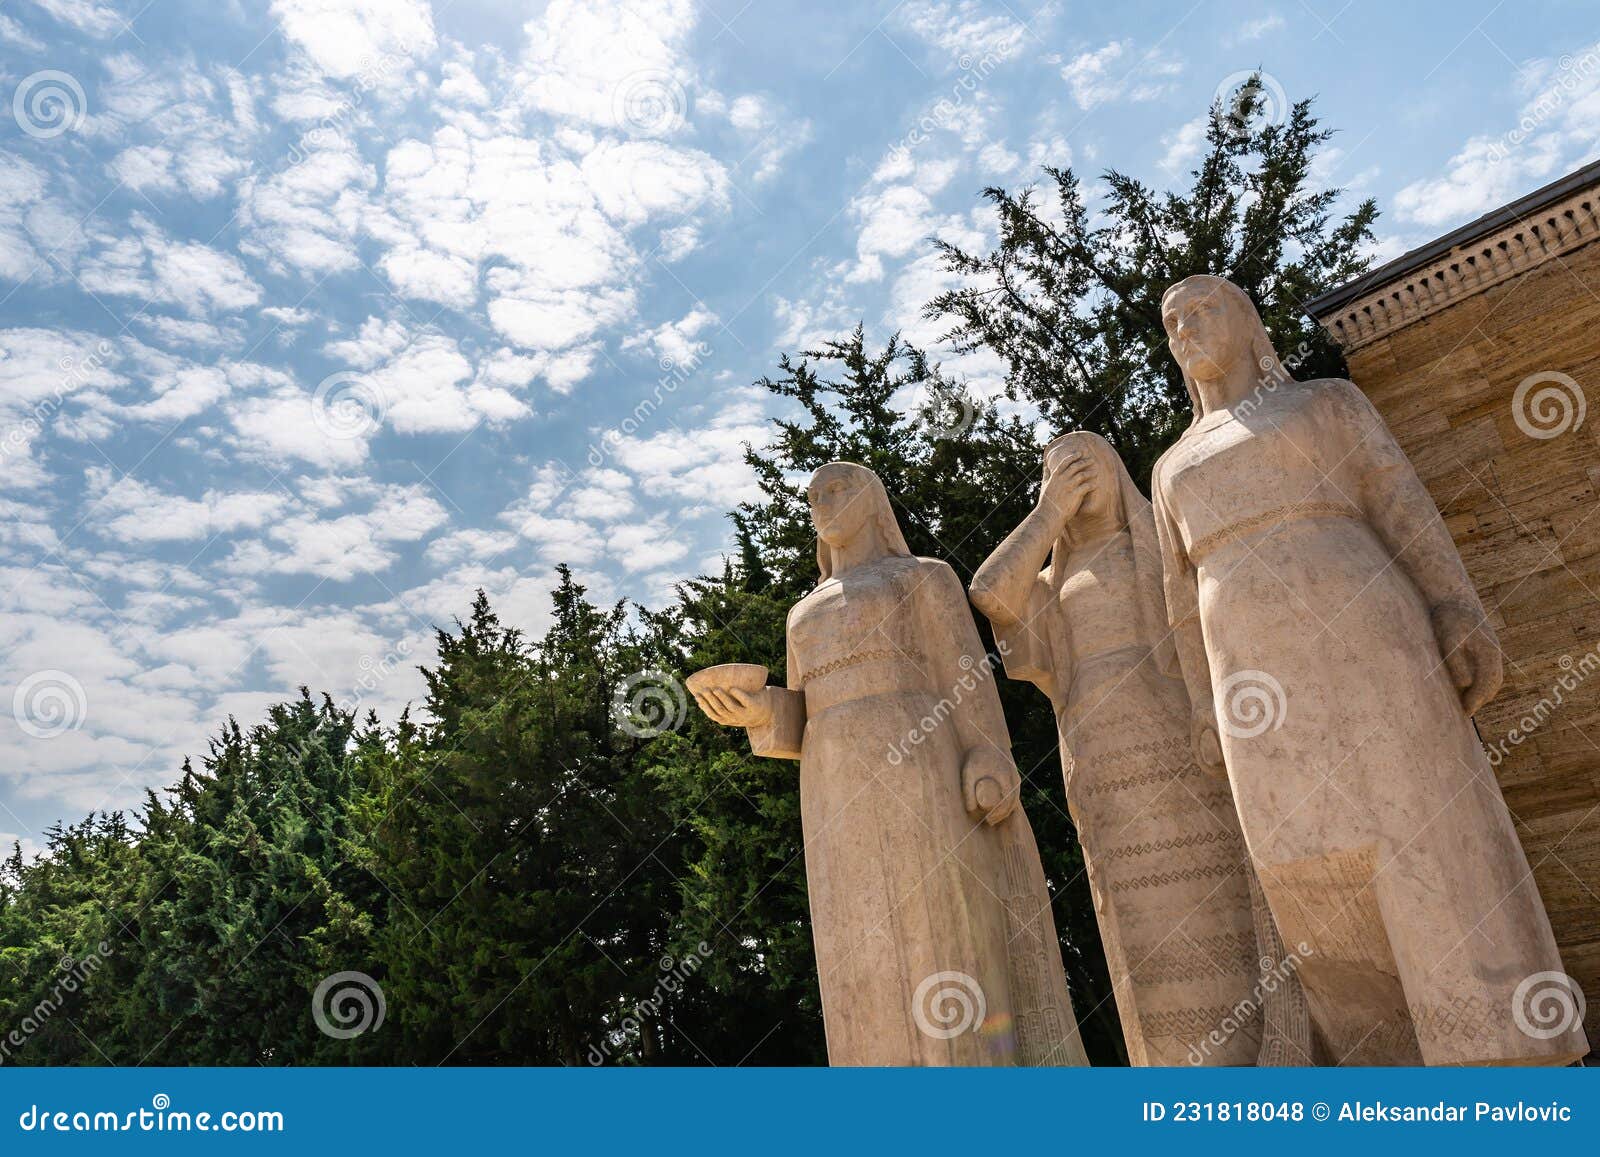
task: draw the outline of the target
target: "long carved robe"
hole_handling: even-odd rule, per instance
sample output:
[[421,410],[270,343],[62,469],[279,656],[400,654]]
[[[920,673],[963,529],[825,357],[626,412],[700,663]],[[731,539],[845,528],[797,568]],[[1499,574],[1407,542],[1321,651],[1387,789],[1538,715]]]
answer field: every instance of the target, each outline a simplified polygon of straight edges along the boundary
[[1479,599],[1428,493],[1369,401],[1349,381],[1285,382],[1250,405],[1207,412],[1157,464],[1153,486],[1171,624],[1179,630],[1198,619],[1221,727],[1220,737],[1244,832],[1283,940],[1311,947],[1298,969],[1331,1064],[1564,1063],[1588,1051],[1581,1025],[1550,1036],[1528,1031],[1527,984],[1562,969],[1551,928],[1496,780],[1441,656],[1430,609],[1450,601],[1481,615]]
[[[1228,786],[1198,769],[1190,751],[1188,697],[1181,681],[1160,670],[1140,630],[1134,536],[1126,529],[1085,557],[1060,542],[1052,562],[1032,583],[1026,621],[995,630],[1005,648],[1008,674],[1035,683],[1052,701],[1059,731],[1067,801],[1078,832],[1131,1064],[1138,1065],[1255,1065],[1261,1044],[1261,974],[1251,908],[1248,860]],[[1140,519],[1153,553],[1154,532],[1149,505],[1134,497],[1130,519]]]
[[933,560],[890,556],[827,579],[791,610],[788,623],[788,685],[770,724],[749,730],[756,754],[799,758],[806,871],[830,1062],[836,1065],[992,1065],[1087,1064],[1066,986],[1047,890],[1030,826],[1021,808],[994,827],[968,813],[962,793],[962,767],[970,759],[1009,761],[1009,737],[993,682],[961,585],[949,566]]

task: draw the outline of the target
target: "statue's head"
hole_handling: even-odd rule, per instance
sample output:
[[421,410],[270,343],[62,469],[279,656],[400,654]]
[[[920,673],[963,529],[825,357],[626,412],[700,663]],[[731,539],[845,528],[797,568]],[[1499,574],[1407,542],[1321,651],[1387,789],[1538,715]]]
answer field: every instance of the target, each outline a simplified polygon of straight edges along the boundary
[[823,466],[814,473],[808,485],[807,499],[813,525],[818,535],[818,560],[822,579],[827,580],[834,572],[835,552],[854,543],[863,534],[872,535],[876,549],[868,551],[869,558],[885,555],[909,556],[909,550],[900,531],[884,486],[875,473],[855,463],[835,462]]
[[1131,484],[1127,471],[1118,454],[1102,436],[1086,431],[1074,431],[1057,437],[1046,446],[1044,453],[1044,469],[1046,478],[1065,465],[1074,454],[1090,463],[1093,475],[1092,488],[1073,517],[1073,521],[1112,522],[1118,525],[1126,525],[1127,513],[1123,508],[1124,478]]
[[1161,310],[1170,350],[1181,368],[1197,418],[1204,412],[1202,393],[1196,384],[1223,382],[1244,362],[1252,365],[1252,374],[1277,378],[1288,376],[1277,358],[1254,303],[1244,291],[1226,279],[1211,275],[1193,275],[1171,286],[1163,296]]

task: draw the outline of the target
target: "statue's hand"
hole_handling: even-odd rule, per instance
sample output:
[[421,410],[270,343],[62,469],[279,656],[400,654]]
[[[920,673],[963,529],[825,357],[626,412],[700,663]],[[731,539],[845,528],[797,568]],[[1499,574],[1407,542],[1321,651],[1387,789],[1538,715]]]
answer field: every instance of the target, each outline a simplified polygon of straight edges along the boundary
[[996,748],[980,747],[969,753],[962,766],[962,788],[964,804],[968,813],[992,825],[997,825],[1009,817],[1018,806],[1020,790],[1020,776],[1011,758]]
[[763,726],[771,720],[773,712],[768,687],[754,692],[748,692],[734,688],[722,689],[711,689],[695,695],[696,701],[704,713],[715,722],[725,726],[750,728]]
[[1221,749],[1214,705],[1208,703],[1195,706],[1191,716],[1191,741],[1193,756],[1203,772],[1226,779],[1227,772]]
[[1092,489],[1094,481],[1094,465],[1088,458],[1078,454],[1073,454],[1064,458],[1046,477],[1040,492],[1039,507],[1049,512],[1054,520],[1064,526],[1078,511]]
[[1471,717],[1499,691],[1503,676],[1503,658],[1493,632],[1477,608],[1464,603],[1446,602],[1434,607],[1431,617],[1442,658],[1460,695],[1464,712]]

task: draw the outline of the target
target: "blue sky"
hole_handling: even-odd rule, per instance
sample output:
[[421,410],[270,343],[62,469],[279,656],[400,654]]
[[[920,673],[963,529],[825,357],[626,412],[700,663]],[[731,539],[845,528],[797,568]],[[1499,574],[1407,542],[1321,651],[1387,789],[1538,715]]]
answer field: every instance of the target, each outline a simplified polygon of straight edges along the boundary
[[[1182,178],[1212,95],[1256,66],[1289,101],[1315,93],[1323,120],[1340,131],[1317,176],[1380,200],[1380,255],[1393,256],[1595,157],[1600,130],[1600,55],[1591,5],[1310,1],[1152,4],[948,0],[823,4],[672,0],[510,3],[486,0],[2,0],[0,7],[0,528],[0,692],[0,837],[34,845],[52,820],[138,802],[145,787],[166,785],[230,712],[249,722],[302,681],[390,716],[419,693],[433,633],[485,586],[509,621],[539,630],[555,563],[569,561],[596,595],[660,602],[676,578],[720,566],[728,508],[750,489],[740,446],[764,438],[772,403],[751,385],[783,351],[865,321],[876,341],[895,331],[932,343],[919,306],[946,282],[925,241],[933,233],[981,248],[990,236],[978,189],[1033,181],[1041,163],[1072,164],[1088,179],[1113,166],[1160,186]],[[994,366],[977,357],[958,366],[979,391],[995,388]]]

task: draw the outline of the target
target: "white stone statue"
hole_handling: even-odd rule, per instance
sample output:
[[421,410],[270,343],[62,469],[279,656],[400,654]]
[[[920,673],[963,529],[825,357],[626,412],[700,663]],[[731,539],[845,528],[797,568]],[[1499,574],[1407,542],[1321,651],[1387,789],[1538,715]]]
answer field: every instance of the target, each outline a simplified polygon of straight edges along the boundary
[[858,464],[832,463],[816,471],[807,493],[818,540],[820,582],[788,615],[787,687],[740,688],[714,668],[690,678],[697,702],[714,722],[747,728],[756,755],[799,759],[807,880],[830,1063],[837,1065],[1081,1065],[1086,1063],[1065,981],[1047,889],[1030,826],[1018,802],[1019,780],[997,694],[960,582],[946,563],[911,556],[879,478]]
[[[1201,772],[1190,750],[1190,708],[1167,627],[1154,516],[1112,446],[1096,434],[1076,431],[1057,438],[1044,450],[1045,476],[1037,506],[976,572],[971,600],[992,622],[1011,677],[1034,682],[1055,708],[1069,808],[1078,832],[1130,1060],[1133,1065],[1235,1065],[1312,1063],[1304,1004],[1262,902],[1252,905],[1252,874],[1226,779]],[[1263,1005],[1275,1027],[1263,1057]]]
[[1545,909],[1470,715],[1500,687],[1501,660],[1492,628],[1436,507],[1376,410],[1347,380],[1294,381],[1278,359],[1248,295],[1222,278],[1196,275],[1169,288],[1162,301],[1163,322],[1194,402],[1195,422],[1155,466],[1152,489],[1163,562],[1167,610],[1195,711],[1194,736],[1203,761],[1225,763],[1247,842],[1283,940],[1310,946],[1298,969],[1329,1064],[1562,1064],[1589,1050],[1579,1020],[1552,1034],[1528,1003],[1562,967]]

